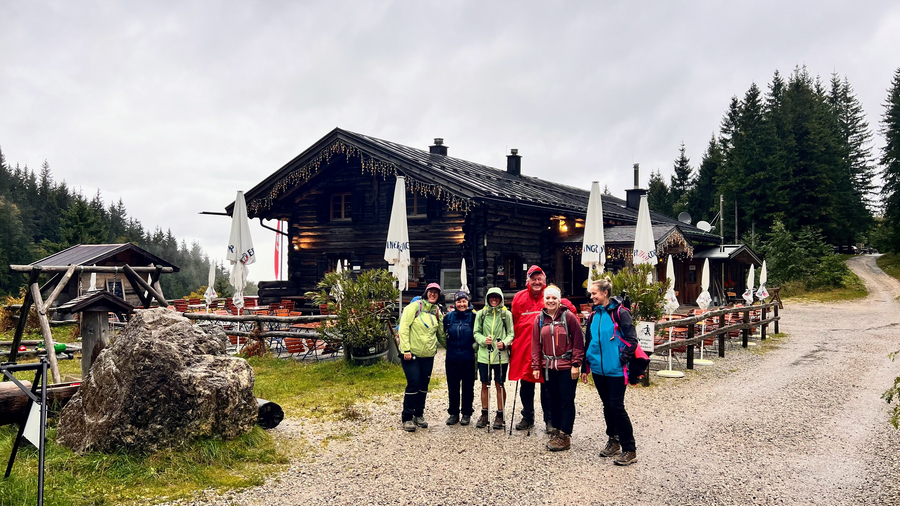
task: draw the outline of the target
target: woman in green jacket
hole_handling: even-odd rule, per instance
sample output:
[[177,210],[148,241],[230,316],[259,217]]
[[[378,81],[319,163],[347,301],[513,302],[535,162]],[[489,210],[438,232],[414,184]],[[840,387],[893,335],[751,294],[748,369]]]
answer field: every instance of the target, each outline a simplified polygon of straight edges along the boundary
[[443,340],[443,328],[442,315],[438,303],[441,296],[441,286],[435,282],[427,286],[422,299],[411,303],[403,310],[399,326],[400,344],[400,351],[403,355],[402,365],[407,382],[401,418],[403,430],[414,432],[419,427],[427,429],[428,425],[424,418],[425,403],[439,337]]
[[514,329],[511,314],[504,305],[503,293],[497,286],[488,290],[484,308],[476,315],[474,335],[478,348],[477,362],[482,386],[481,395],[482,413],[476,425],[479,429],[485,427],[489,421],[488,405],[490,392],[490,384],[493,376],[497,392],[497,411],[493,424],[494,429],[501,430],[505,427],[504,412],[506,397],[504,385],[509,361],[509,347],[514,337]]

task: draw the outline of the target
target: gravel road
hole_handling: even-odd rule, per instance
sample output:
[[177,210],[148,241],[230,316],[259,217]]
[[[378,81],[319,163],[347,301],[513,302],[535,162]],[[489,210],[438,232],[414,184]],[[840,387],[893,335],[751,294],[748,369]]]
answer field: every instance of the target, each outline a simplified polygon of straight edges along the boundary
[[827,304],[790,304],[784,309],[781,329],[790,336],[768,340],[750,351],[732,344],[723,360],[714,356],[715,366],[688,372],[685,379],[654,378],[651,388],[629,388],[625,402],[634,424],[640,462],[624,469],[597,455],[606,440],[599,398],[591,385],[579,385],[576,403],[578,411],[570,452],[546,452],[544,434],[513,432],[512,436],[468,427],[444,425],[447,390],[441,387],[430,394],[426,416],[431,428],[408,434],[399,429],[399,396],[365,406],[369,413],[363,421],[322,423],[306,420],[289,420],[273,431],[277,437],[308,442],[313,450],[261,487],[201,499],[191,504],[514,504],[561,503],[584,504],[818,504],[900,504],[900,433],[889,424],[889,407],[880,397],[900,371],[900,362],[892,363],[887,354],[900,348],[900,304],[893,298],[900,294],[900,284],[877,269],[873,255],[851,258],[848,265],[864,279],[871,293],[865,301]]

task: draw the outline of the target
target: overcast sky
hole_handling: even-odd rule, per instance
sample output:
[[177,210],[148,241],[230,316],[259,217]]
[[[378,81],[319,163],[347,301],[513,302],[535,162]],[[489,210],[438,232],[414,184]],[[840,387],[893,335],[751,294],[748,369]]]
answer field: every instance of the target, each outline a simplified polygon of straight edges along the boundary
[[[212,258],[223,261],[230,227],[229,218],[199,215],[199,211],[222,211],[240,189],[246,191],[336,127],[425,149],[437,137],[443,137],[451,155],[503,169],[509,148],[519,148],[523,173],[588,189],[594,179],[622,198],[632,183],[632,163],[641,163],[642,186],[656,168],[668,177],[682,141],[695,168],[734,94],[741,97],[753,81],[765,90],[776,69],[786,77],[798,64],[827,80],[833,72],[850,79],[876,133],[892,76],[900,64],[900,3],[893,1],[836,2],[572,1],[239,1],[0,1],[0,145],[8,163],[38,170],[47,159],[55,177],[91,196],[100,188],[107,204],[122,198],[129,212],[147,228],[163,227],[189,243],[197,240]],[[273,279],[274,234],[257,226],[252,227],[259,260],[250,270],[251,280]]]

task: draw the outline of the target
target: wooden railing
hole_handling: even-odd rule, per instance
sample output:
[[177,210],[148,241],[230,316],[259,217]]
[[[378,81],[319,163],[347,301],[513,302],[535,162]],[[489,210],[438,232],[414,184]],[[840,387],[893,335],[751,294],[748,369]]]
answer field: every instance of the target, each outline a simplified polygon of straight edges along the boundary
[[[725,357],[725,343],[728,333],[738,330],[742,331],[742,347],[747,348],[751,329],[757,327],[761,327],[760,339],[765,341],[768,324],[774,324],[774,333],[779,333],[779,327],[781,302],[776,301],[765,304],[727,308],[710,311],[700,315],[674,320],[657,322],[655,326],[656,330],[665,329],[671,327],[687,327],[687,338],[675,340],[654,346],[654,354],[664,353],[673,348],[679,348],[687,346],[687,358],[686,369],[693,369],[694,347],[709,338],[718,338],[718,357]],[[695,337],[695,324],[712,318],[718,318],[718,328]],[[726,325],[726,315],[733,313],[743,313],[742,322]],[[761,311],[760,320],[751,322],[750,313],[754,311]],[[767,316],[770,309],[774,310],[772,316]]]

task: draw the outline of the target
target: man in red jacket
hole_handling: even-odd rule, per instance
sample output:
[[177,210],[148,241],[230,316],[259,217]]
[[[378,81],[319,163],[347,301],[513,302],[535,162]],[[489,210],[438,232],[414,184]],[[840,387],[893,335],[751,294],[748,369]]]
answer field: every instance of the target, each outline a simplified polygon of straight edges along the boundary
[[[531,349],[534,320],[541,312],[544,306],[543,293],[546,286],[546,276],[542,269],[536,265],[532,265],[527,272],[527,288],[519,292],[514,296],[511,306],[515,335],[511,348],[511,354],[509,368],[509,378],[512,382],[521,380],[520,387],[520,396],[522,407],[522,419],[515,426],[516,430],[524,430],[531,429],[534,425],[534,407],[535,383],[543,383],[543,378],[535,379],[532,374],[531,367]],[[547,433],[551,432],[549,401],[542,387],[541,392],[541,404]]]

